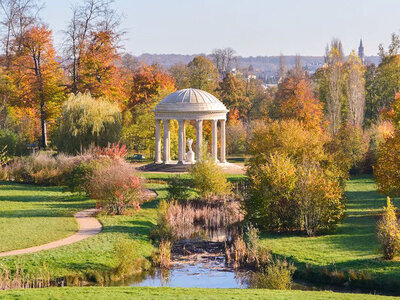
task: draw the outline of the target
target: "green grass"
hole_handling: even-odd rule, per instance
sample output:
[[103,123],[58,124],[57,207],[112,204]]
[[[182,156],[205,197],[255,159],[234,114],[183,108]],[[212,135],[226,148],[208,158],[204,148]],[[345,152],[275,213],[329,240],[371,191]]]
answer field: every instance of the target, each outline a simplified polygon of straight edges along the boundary
[[40,187],[29,185],[10,183],[0,183],[0,252],[30,247],[43,244],[69,236],[75,233],[78,229],[78,224],[72,215],[78,211],[93,206],[93,202],[82,197],[68,193],[63,193],[59,187]]
[[[149,257],[154,249],[154,247],[149,240],[148,236],[151,229],[156,223],[156,207],[159,199],[144,203],[141,210],[132,216],[113,216],[101,215],[97,217],[103,226],[102,232],[95,236],[73,244],[32,254],[28,254],[17,257],[5,257],[0,260],[0,264],[4,264],[10,267],[14,266],[17,262],[33,273],[43,266],[44,261],[52,276],[61,276],[79,274],[84,274],[90,271],[94,270],[102,272],[108,272],[117,265],[117,262],[114,249],[115,244],[122,240],[128,240],[135,244],[137,257]],[[153,184],[148,187],[156,190],[160,199],[166,195],[165,189],[165,185],[157,185]],[[39,194],[48,188],[35,187],[36,191],[31,191],[32,194]]]
[[53,288],[29,290],[17,290],[0,292],[0,299],[84,299],[161,299],[169,299],[173,300],[178,299],[238,299],[307,299],[311,300],[322,299],[342,300],[371,299],[395,299],[395,297],[388,297],[372,295],[358,294],[349,294],[329,292],[305,291],[287,291],[271,290],[241,289],[204,289],[172,288],[157,288],[135,287],[77,287],[73,288]]
[[[141,172],[137,174],[144,178],[151,180],[159,180],[168,181],[168,179],[172,177],[177,176],[177,174],[161,173]],[[236,181],[240,180],[246,177],[246,175],[244,174],[227,174],[226,176],[228,180],[233,182]],[[191,175],[187,173],[182,173],[184,174],[179,174],[180,177],[189,181],[191,179]]]
[[[382,211],[382,207],[386,204],[386,198],[376,192],[376,187],[372,177],[360,177],[352,179],[347,183],[346,194],[348,198],[347,205],[347,217],[334,233],[322,236],[314,237],[310,237],[291,235],[278,235],[268,234],[262,236],[262,244],[270,249],[276,254],[288,257],[298,265],[302,269],[307,264],[313,267],[319,267],[326,266],[330,269],[346,270],[353,269],[359,271],[365,271],[369,273],[379,281],[388,281],[394,279],[400,280],[400,261],[385,261],[381,259],[381,254],[379,250],[379,243],[376,237],[376,223]],[[398,208],[400,205],[400,201],[396,200],[394,202]]]

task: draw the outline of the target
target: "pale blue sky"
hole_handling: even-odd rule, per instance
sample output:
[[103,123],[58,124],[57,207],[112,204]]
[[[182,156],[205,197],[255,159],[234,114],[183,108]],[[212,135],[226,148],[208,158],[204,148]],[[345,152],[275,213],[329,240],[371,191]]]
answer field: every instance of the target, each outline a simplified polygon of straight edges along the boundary
[[[176,53],[181,54],[210,53],[214,48],[231,47],[240,55],[246,56],[291,54],[312,55],[323,55],[326,44],[334,37],[341,38],[346,53],[358,47],[359,40],[362,36],[367,55],[376,55],[378,51],[378,44],[382,42],[387,47],[392,32],[400,32],[400,0],[277,0],[273,1],[263,0],[115,0],[115,7],[124,14],[123,27],[127,32],[124,43],[126,51],[136,55],[143,53]],[[54,32],[56,44],[60,45],[62,33],[70,17],[70,5],[81,0],[48,0],[41,14],[44,21],[48,23]]]

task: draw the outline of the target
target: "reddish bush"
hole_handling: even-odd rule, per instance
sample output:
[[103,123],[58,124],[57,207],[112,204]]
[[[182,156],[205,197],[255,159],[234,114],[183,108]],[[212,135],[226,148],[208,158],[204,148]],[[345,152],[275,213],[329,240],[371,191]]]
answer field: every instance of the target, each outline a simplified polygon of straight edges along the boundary
[[94,155],[97,157],[101,156],[105,156],[109,157],[113,159],[117,159],[124,158],[127,154],[127,150],[126,145],[121,145],[119,142],[117,143],[108,144],[108,146],[103,148],[97,147],[94,151]]
[[113,160],[110,165],[97,169],[95,169],[90,177],[87,187],[89,194],[98,201],[97,206],[103,209],[108,213],[117,214],[123,214],[128,209],[133,209],[138,210],[142,201],[142,184],[140,178],[134,175],[134,169],[130,164],[120,160]]

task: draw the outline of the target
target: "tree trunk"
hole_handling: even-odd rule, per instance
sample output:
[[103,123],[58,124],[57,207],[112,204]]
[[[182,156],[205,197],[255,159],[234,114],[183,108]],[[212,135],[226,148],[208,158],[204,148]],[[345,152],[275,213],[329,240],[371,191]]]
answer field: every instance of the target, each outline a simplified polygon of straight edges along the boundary
[[42,135],[41,142],[41,148],[46,149],[48,144],[47,139],[47,126],[44,103],[44,99],[42,99],[40,107],[41,121],[41,137]]

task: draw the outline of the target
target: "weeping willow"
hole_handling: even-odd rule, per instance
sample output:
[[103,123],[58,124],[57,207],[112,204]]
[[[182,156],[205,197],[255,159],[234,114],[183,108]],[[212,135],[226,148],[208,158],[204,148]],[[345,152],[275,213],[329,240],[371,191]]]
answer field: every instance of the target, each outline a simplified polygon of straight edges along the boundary
[[119,142],[122,125],[122,119],[120,109],[116,103],[112,103],[106,99],[102,98],[95,99],[88,93],[78,93],[77,95],[71,94],[63,106],[58,128],[53,139],[54,143],[59,151],[74,154],[82,152],[92,146],[98,146],[103,147],[110,143]]

